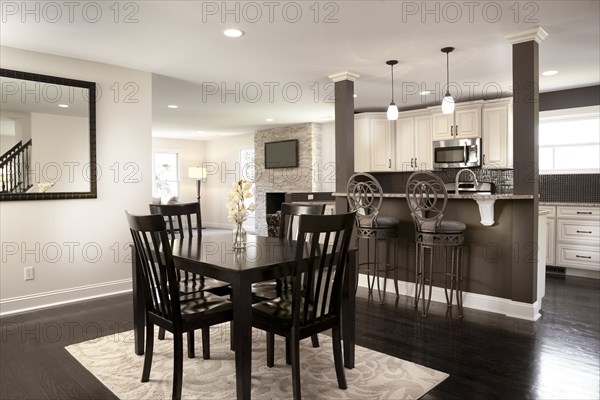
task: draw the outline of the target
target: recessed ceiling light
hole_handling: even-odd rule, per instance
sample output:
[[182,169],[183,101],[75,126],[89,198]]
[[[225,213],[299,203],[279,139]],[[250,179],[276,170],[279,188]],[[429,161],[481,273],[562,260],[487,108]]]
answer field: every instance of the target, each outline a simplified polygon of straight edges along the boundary
[[244,32],[238,29],[227,29],[222,33],[226,36],[232,38],[236,38],[240,37],[244,35]]
[[265,121],[268,122],[272,122],[275,120],[272,118],[266,118]]
[[419,95],[423,95],[423,96],[431,94],[432,92],[428,90],[424,90],[424,91],[419,92]]
[[170,104],[172,105],[168,105],[167,107],[173,109],[177,109],[178,107],[178,105]]
[[69,108],[69,105],[65,104],[58,104],[58,107],[63,108]]
[[545,76],[552,76],[558,74],[558,71],[554,70],[550,70],[543,72],[542,75]]
[[353,97],[356,98],[357,96],[357,94],[353,94]]

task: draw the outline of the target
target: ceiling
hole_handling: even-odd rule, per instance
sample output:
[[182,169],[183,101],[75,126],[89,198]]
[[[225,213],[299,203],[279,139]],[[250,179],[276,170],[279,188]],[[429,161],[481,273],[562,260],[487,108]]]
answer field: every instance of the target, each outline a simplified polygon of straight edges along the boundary
[[[438,104],[446,81],[446,58],[440,49],[449,45],[457,48],[450,56],[450,80],[456,102],[511,93],[511,45],[505,36],[540,26],[550,34],[540,45],[540,71],[559,70],[557,75],[540,77],[541,92],[600,84],[600,0],[460,2],[382,1],[213,2],[189,1],[88,2],[30,2],[33,12],[25,13],[21,2],[4,2],[0,41],[1,45],[122,66],[153,73],[153,135],[159,137],[191,138],[204,140],[220,136],[242,134],[269,127],[293,123],[333,121],[333,87],[328,75],[348,70],[361,76],[355,83],[355,107],[356,111],[385,110],[391,99],[391,75],[385,60],[396,59],[400,62],[394,69],[395,102],[401,110]],[[232,26],[244,30],[245,36],[235,39],[225,37],[221,32]],[[417,93],[426,89],[434,92],[424,97]],[[179,105],[177,109],[166,108],[170,104]]]

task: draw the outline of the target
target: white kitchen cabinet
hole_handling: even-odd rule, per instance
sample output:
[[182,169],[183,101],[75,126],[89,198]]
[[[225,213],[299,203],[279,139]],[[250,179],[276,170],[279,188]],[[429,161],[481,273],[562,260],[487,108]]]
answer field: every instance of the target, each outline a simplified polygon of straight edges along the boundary
[[432,117],[426,112],[401,112],[399,118],[396,122],[396,170],[402,171],[425,170],[432,169],[432,142],[431,131]]
[[484,103],[482,110],[482,150],[483,166],[488,169],[501,168],[512,168],[513,162],[513,145],[512,112],[512,98],[508,98]]
[[354,168],[356,172],[375,171],[389,171],[394,170],[395,166],[394,153],[394,127],[392,121],[388,121],[385,113],[363,113],[355,116],[354,136],[354,153],[355,163]]
[[556,265],[563,267],[595,271],[600,271],[600,207],[556,206]]
[[450,140],[455,139],[481,137],[481,112],[483,101],[476,101],[472,102],[455,104],[455,110],[453,114],[443,114],[440,106],[431,107],[432,117],[432,140]]
[[556,222],[556,206],[539,206],[539,210],[548,211],[547,218],[547,230],[546,253],[546,265],[556,265],[555,260]]

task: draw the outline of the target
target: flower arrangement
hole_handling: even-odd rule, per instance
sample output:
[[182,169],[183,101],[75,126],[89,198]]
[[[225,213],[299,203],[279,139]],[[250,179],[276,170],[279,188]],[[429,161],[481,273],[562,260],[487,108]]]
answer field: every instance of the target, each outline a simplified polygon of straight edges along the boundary
[[247,199],[252,197],[252,183],[244,179],[241,179],[233,183],[232,188],[228,193],[228,201],[226,204],[228,211],[228,220],[240,224],[246,220],[249,214],[255,210],[255,203],[245,204]]

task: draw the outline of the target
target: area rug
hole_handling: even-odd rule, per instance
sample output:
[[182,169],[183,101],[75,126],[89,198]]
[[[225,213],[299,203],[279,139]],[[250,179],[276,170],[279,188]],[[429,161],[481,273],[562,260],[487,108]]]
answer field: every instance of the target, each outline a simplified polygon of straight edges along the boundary
[[[361,347],[356,345],[356,366],[352,369],[345,369],[348,386],[348,390],[340,390],[337,386],[330,336],[319,335],[320,348],[312,348],[310,340],[301,341],[301,386],[303,399],[417,399],[447,378],[448,374]],[[153,363],[149,382],[141,383],[143,356],[134,355],[133,344],[133,332],[129,331],[72,345],[65,347],[74,357],[121,400],[148,399],[171,399],[173,370],[172,355],[172,339],[167,332],[166,340],[155,340]],[[190,360],[184,353],[183,399],[232,399],[236,398],[234,353],[229,349],[229,324],[212,327],[210,345],[211,357],[208,361],[202,359],[200,332],[196,333],[196,358]],[[285,364],[284,338],[276,337],[275,366],[271,368],[266,367],[266,341],[264,331],[253,330],[252,379],[252,399],[292,399],[291,367]]]

